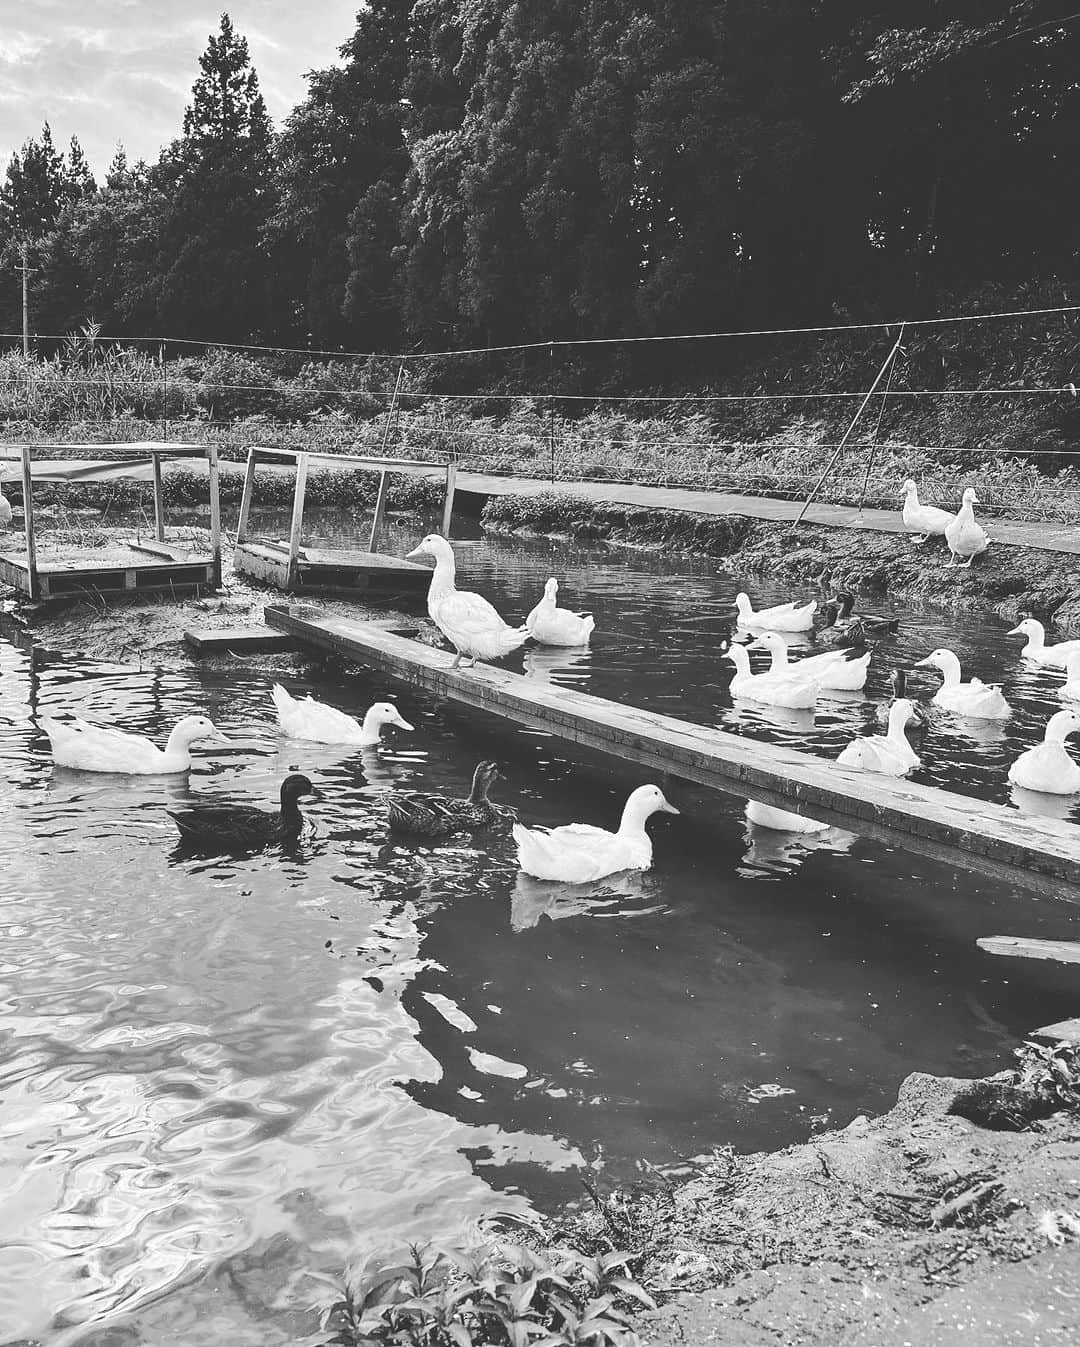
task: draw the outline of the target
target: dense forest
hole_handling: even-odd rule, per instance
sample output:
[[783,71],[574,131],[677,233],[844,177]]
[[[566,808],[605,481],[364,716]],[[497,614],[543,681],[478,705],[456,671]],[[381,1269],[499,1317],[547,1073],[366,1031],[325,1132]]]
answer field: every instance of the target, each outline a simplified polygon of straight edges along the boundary
[[1080,138],[1080,19],[1071,4],[963,0],[369,0],[336,66],[310,73],[307,97],[274,132],[244,40],[225,15],[202,57],[180,133],[153,164],[129,163],[122,148],[97,183],[77,143],[59,152],[47,128],[11,159],[0,192],[0,238],[5,249],[0,328],[14,334],[22,326],[16,262],[24,245],[32,268],[32,329],[60,334],[94,320],[105,333],[360,350],[442,349],[520,341],[664,333],[935,313],[983,289],[1068,296],[1078,270],[1072,195]]

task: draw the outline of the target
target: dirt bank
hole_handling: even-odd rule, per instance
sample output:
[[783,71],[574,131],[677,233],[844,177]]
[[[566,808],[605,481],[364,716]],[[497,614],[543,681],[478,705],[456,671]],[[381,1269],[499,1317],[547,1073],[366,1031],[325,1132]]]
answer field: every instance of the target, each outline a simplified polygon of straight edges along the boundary
[[[913,1074],[903,1084],[894,1110],[875,1120],[857,1118],[847,1127],[775,1154],[719,1155],[682,1187],[656,1183],[634,1197],[603,1200],[588,1220],[620,1249],[644,1249],[634,1273],[655,1292],[673,1298],[636,1324],[645,1343],[660,1347],[722,1343],[726,1347],[889,1347],[1073,1343],[1080,1340],[1080,1098],[1050,1116],[1031,1118],[1065,1102],[1030,1094],[1021,1071],[978,1083]],[[1061,1048],[1056,1056],[1067,1072],[1075,1070],[1076,1056]],[[1024,1130],[994,1130],[987,1119],[1024,1126]]]
[[648,510],[633,506],[601,505],[576,497],[553,493],[537,497],[501,497],[489,499],[481,518],[485,527],[495,531],[567,536],[628,546],[679,550],[722,559],[725,567],[739,573],[765,573],[773,580],[849,587],[862,592],[885,592],[897,598],[923,600],[945,608],[982,606],[1008,618],[1031,614],[1064,630],[1080,629],[1080,557],[997,544],[967,568],[950,566],[947,549],[939,539],[919,545],[906,536],[806,524],[799,526],[735,516],[709,517],[681,511]]
[[[221,587],[216,593],[197,598],[148,597],[140,601],[113,601],[101,594],[75,600],[33,604],[10,589],[0,621],[0,632],[30,642],[43,652],[121,663],[138,667],[237,666],[241,664],[280,672],[297,671],[326,662],[322,655],[298,652],[195,655],[183,639],[187,628],[216,629],[262,625],[265,604],[282,602],[285,596],[273,588],[256,585],[234,573],[230,549],[223,550]],[[323,610],[356,619],[410,621],[410,617],[395,607],[362,603],[359,599],[319,597]],[[185,528],[185,537],[201,531]]]

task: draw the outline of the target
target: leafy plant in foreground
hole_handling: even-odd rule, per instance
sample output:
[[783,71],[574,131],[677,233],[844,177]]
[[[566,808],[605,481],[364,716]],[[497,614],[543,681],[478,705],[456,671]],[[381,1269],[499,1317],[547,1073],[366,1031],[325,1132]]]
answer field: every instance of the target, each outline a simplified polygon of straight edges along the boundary
[[400,1262],[373,1256],[348,1276],[343,1294],[323,1311],[323,1328],[331,1331],[323,1347],[362,1347],[363,1343],[401,1347],[637,1347],[639,1339],[630,1326],[627,1307],[636,1304],[655,1309],[655,1302],[627,1273],[628,1254],[613,1252],[594,1258],[572,1251],[553,1264],[526,1246],[483,1237],[477,1243],[445,1246],[414,1245]]

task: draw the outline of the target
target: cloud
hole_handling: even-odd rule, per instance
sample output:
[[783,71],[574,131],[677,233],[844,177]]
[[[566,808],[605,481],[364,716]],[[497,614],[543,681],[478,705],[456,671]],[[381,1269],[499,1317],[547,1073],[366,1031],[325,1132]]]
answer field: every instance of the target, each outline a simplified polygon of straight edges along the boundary
[[[225,0],[187,5],[181,15],[172,0],[96,0],[91,8],[81,0],[0,0],[0,166],[48,120],[58,147],[77,136],[95,172],[101,176],[119,142],[125,146],[129,159],[155,160],[161,148],[181,133],[183,116],[209,35],[217,32]],[[305,72],[335,64],[339,48],[353,32],[359,0],[324,0],[320,5],[299,6],[289,0],[244,0],[228,7],[235,29],[246,37],[268,108],[276,126],[306,94]]]

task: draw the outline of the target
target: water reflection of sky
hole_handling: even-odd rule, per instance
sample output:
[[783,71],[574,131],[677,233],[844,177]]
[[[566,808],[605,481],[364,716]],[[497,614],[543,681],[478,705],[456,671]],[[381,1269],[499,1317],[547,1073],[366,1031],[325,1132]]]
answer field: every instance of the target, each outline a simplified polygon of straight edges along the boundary
[[[657,819],[655,870],[564,890],[519,876],[507,837],[412,845],[388,834],[381,796],[393,786],[465,792],[477,758],[496,754],[508,778],[498,788],[528,821],[613,823],[636,774],[607,762],[579,763],[551,736],[493,726],[400,690],[395,700],[417,728],[374,751],[288,743],[276,733],[266,675],[43,663],[0,643],[0,1319],[9,1333],[57,1345],[86,1341],[90,1325],[118,1324],[116,1341],[289,1343],[311,1329],[309,1268],[334,1272],[364,1240],[447,1229],[489,1209],[572,1197],[582,1161],[628,1175],[640,1157],[663,1166],[729,1142],[745,1150],[795,1141],[816,1125],[883,1107],[912,1068],[964,1074],[1002,1066],[1019,1034],[1075,1011],[1075,980],[1054,966],[991,958],[974,947],[980,934],[1071,934],[1071,910],[837,831],[790,839],[747,826],[741,802],[670,782],[683,817]],[[705,561],[497,539],[460,547],[461,581],[495,597],[509,617],[528,611],[550,573],[561,578],[560,601],[598,616],[589,651],[524,651],[519,668],[602,695],[833,755],[851,733],[873,728],[890,666],[947,643],[985,679],[1002,678],[1020,713],[1004,732],[938,719],[923,742],[924,779],[1005,801],[1004,765],[1054,708],[1057,676],[1022,670],[999,622],[905,613],[899,637],[879,652],[868,697],[837,693],[812,722],[729,700],[722,648],[736,582]],[[234,743],[200,758],[189,782],[105,779],[51,769],[36,714],[65,709],[158,736],[193,706],[208,711]],[[182,857],[163,808],[196,795],[271,802],[284,772],[305,769],[324,793],[309,809],[313,832],[295,856]],[[391,690],[355,670],[329,675],[316,663],[291,685],[357,714]],[[745,586],[763,604],[785,596],[761,584]]]

